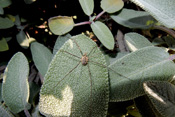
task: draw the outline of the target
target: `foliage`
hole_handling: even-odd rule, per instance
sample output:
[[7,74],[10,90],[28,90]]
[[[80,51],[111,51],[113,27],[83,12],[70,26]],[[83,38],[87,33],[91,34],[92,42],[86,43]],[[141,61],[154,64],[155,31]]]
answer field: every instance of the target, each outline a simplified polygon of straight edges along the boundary
[[[174,0],[152,0],[120,0],[78,0],[74,1],[64,0],[51,1],[33,0],[16,1],[6,0],[0,0],[0,57],[3,61],[0,61],[0,116],[51,116],[96,116],[94,117],[103,116],[124,116],[128,115],[136,117],[147,116],[172,117],[174,115],[175,103],[175,81],[174,77],[175,65],[174,66],[175,52],[175,27]],[[90,25],[81,28],[80,25]]]

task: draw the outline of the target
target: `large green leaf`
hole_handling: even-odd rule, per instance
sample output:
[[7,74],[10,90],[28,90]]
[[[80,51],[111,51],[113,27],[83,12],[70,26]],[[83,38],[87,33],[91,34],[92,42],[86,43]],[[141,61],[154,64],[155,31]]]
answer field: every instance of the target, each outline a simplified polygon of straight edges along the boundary
[[0,117],[15,117],[5,108],[7,107],[4,107],[1,103],[0,106]]
[[61,36],[58,37],[54,46],[53,53],[54,56],[56,53],[67,40],[70,39],[71,35],[69,34],[65,34],[67,35]]
[[51,60],[52,60],[52,54],[50,50],[48,48],[41,44],[37,42],[33,42],[32,44],[31,42],[31,47],[30,47],[32,55],[33,60],[37,68],[42,75],[44,78],[44,76],[46,73]]
[[126,33],[124,37],[125,39],[125,41],[128,46],[130,50],[131,51],[135,51],[142,48],[149,46],[153,46],[151,42],[148,41],[148,39],[141,35],[137,33]]
[[0,17],[0,29],[6,29],[14,26],[14,24],[10,19],[6,17],[7,18]]
[[121,12],[119,14],[115,15],[111,15],[111,18],[115,21],[121,25],[122,25],[129,28],[136,28],[147,29],[151,27],[155,22],[154,18],[148,13],[144,11],[137,11],[130,9],[123,8]]
[[143,84],[144,88],[144,89],[150,100],[159,113],[164,117],[173,117],[175,114],[175,86],[167,82],[154,81],[150,81],[148,82],[147,82]]
[[0,52],[5,51],[7,51],[9,48],[5,38],[2,38],[0,41]]
[[83,10],[85,14],[89,16],[93,13],[94,7],[94,0],[79,0],[80,3]]
[[12,1],[10,0],[0,0],[0,6],[4,8],[5,7],[9,7],[7,6],[11,5]]
[[24,53],[18,52],[12,57],[5,70],[5,72],[3,78],[2,95],[3,99],[5,103],[12,112],[17,113],[25,109],[29,109],[30,107],[29,103],[28,105],[29,94],[29,90],[28,77],[29,69],[28,62],[26,58],[23,54]]
[[[47,116],[70,116],[81,117],[79,116],[86,117],[101,117],[106,116],[109,98],[108,70],[107,69],[95,63],[98,62],[106,66],[105,58],[96,45],[92,40],[83,35],[78,35],[73,37],[64,44],[56,54],[53,59],[50,65],[40,92],[39,108],[41,113]],[[87,55],[89,61],[86,65],[81,63],[82,53],[85,57]],[[97,54],[99,55],[94,58]]]
[[107,48],[111,50],[113,50],[114,46],[114,38],[111,32],[106,25],[98,21],[94,22],[91,24],[91,27],[93,31],[103,45]]
[[156,47],[149,46],[138,50],[119,59],[114,62],[109,66],[111,70],[110,71],[110,78],[111,94],[111,98],[110,96],[111,101],[120,101],[129,100],[139,96],[143,95],[144,93],[142,85],[143,82],[149,80],[158,80],[165,81],[169,80],[170,77],[174,75],[175,67],[174,63],[169,59],[168,60],[169,55],[164,49]]
[[175,14],[174,10],[175,2],[174,0],[130,0],[133,2],[144,9],[145,10],[147,11],[160,22],[164,25],[169,28],[175,28]]
[[16,36],[17,40],[21,47],[24,47],[22,48],[27,49],[29,46],[29,42],[28,38],[22,29]]
[[109,13],[113,13],[117,11],[118,11],[123,8],[124,4],[125,3],[121,0],[102,0],[101,3],[101,8],[105,11]]
[[58,17],[53,17],[49,19],[49,27],[52,32],[57,35],[62,35],[72,30],[74,26],[74,22],[72,17],[62,16],[56,16]]

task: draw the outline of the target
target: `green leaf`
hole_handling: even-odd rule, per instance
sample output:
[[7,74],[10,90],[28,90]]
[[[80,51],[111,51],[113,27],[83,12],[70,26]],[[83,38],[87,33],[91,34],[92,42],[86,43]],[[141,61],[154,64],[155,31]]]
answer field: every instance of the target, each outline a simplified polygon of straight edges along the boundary
[[23,53],[19,52],[12,57],[7,66],[5,70],[5,72],[3,78],[2,95],[3,99],[5,103],[12,112],[17,113],[25,109],[29,109],[30,108],[28,103],[29,95],[29,88],[28,79],[29,69],[28,62],[26,58]]
[[0,116],[3,117],[14,117],[1,103],[0,106]]
[[174,9],[175,4],[174,0],[130,0],[148,12],[156,19],[161,23],[164,25],[169,28],[175,28],[175,13],[173,9]]
[[0,41],[0,52],[9,50],[9,48],[5,38],[2,38]]
[[91,24],[91,27],[93,31],[100,41],[107,49],[112,50],[113,50],[114,46],[114,38],[111,32],[106,25],[98,21],[94,22]]
[[144,90],[152,103],[157,110],[162,116],[167,117],[173,117],[175,114],[175,86],[167,82],[155,81],[148,81],[150,82],[146,82],[143,84]]
[[44,116],[40,115],[39,108],[38,104],[33,110],[32,113],[32,117],[42,117]]
[[30,47],[32,55],[33,60],[37,68],[43,77],[44,77],[46,73],[51,60],[52,60],[52,54],[48,48],[41,44],[37,42],[33,42],[32,44],[31,42],[31,47]]
[[174,38],[170,36],[167,36],[163,37],[163,38],[168,46],[169,49],[171,49],[175,50],[175,38]]
[[3,101],[2,96],[2,83],[0,83],[0,103]]
[[32,105],[33,104],[35,100],[34,100],[36,96],[39,92],[40,88],[39,85],[35,84],[34,82],[30,82],[29,84],[30,88],[30,94],[29,101]]
[[101,8],[105,11],[109,13],[113,13],[117,11],[118,11],[123,8],[124,4],[125,3],[121,0],[102,0],[101,3]]
[[0,17],[0,29],[5,29],[10,28],[14,26],[14,23],[8,18],[7,17],[5,18]]
[[124,37],[125,39],[125,41],[128,46],[130,50],[131,51],[135,51],[142,48],[149,46],[153,46],[151,42],[148,41],[148,39],[141,35],[137,33],[126,33]]
[[3,15],[4,13],[4,11],[2,7],[0,5],[0,15]]
[[85,14],[89,16],[93,13],[94,7],[94,0],[79,0],[81,6]]
[[137,11],[130,9],[123,8],[121,12],[119,14],[115,15],[111,15],[111,18],[116,22],[123,26],[130,28],[134,28],[138,29],[136,28],[143,29],[147,29],[149,28],[156,22],[152,16],[148,13],[144,11]]
[[143,82],[149,80],[155,80],[166,81],[170,79],[174,74],[175,68],[173,61],[169,60],[169,55],[164,49],[156,47],[149,46],[138,50],[119,59],[114,62],[108,67],[111,69],[109,73],[110,75],[111,96],[110,99],[112,101],[123,101],[132,99],[143,95],[144,93],[142,85]]
[[53,17],[49,19],[49,27],[52,32],[56,35],[61,35],[65,34],[73,29],[74,25],[74,22],[72,17],[62,16],[56,16],[58,17]]
[[71,35],[69,34],[65,34],[67,35],[61,36],[58,37],[54,46],[53,53],[54,56],[56,53],[67,40],[71,38]]
[[[41,113],[47,116],[70,116],[81,117],[79,116],[86,117],[103,117],[107,115],[107,111],[109,98],[108,72],[106,68],[102,67],[97,64],[93,63],[92,61],[96,62],[100,62],[101,64],[106,66],[105,58],[95,43],[90,39],[84,35],[78,35],[73,37],[64,44],[56,54],[53,59],[50,65],[40,92],[39,108]],[[82,54],[88,56],[89,61],[85,66],[81,62]],[[98,54],[95,58],[94,56]]]
[[12,4],[12,1],[10,0],[0,0],[0,6],[3,8],[7,7]]
[[22,29],[16,36],[17,40],[21,47],[24,47],[22,48],[27,49],[29,46],[29,42],[28,38]]

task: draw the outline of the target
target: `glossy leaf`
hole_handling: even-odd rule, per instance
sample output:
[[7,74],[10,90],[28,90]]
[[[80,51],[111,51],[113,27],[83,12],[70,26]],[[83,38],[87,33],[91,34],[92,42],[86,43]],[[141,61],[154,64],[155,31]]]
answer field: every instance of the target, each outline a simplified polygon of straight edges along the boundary
[[0,105],[0,116],[3,117],[15,117],[5,108],[7,107],[4,107],[1,103]]
[[102,0],[101,3],[101,8],[105,11],[109,13],[113,13],[117,11],[118,11],[123,8],[124,4],[125,3],[121,0]]
[[139,6],[148,12],[156,19],[161,23],[167,27],[170,28],[175,28],[175,13],[173,9],[174,9],[175,4],[174,0],[131,0],[131,1]]
[[52,32],[56,35],[61,35],[65,34],[73,29],[74,25],[74,22],[72,17],[62,16],[56,16],[58,17],[53,17],[49,19],[49,27]]
[[0,41],[0,52],[9,50],[9,48],[5,38],[2,38]]
[[56,41],[54,47],[53,51],[53,55],[57,54],[56,53],[67,40],[71,38],[71,35],[69,34],[67,34],[63,36],[59,36]]
[[[107,115],[107,110],[109,98],[108,70],[107,69],[91,62],[90,61],[91,60],[95,62],[99,62],[106,66],[106,62],[104,57],[95,43],[84,35],[78,35],[73,37],[64,44],[56,54],[51,62],[43,84],[41,89],[40,94],[39,106],[40,112],[46,116],[71,116],[80,117],[78,116],[87,117],[102,117]],[[85,65],[82,64],[80,60],[82,56],[81,52],[89,57],[89,62]],[[99,55],[93,58],[97,54]]]
[[111,18],[116,22],[123,26],[130,28],[148,29],[149,28],[156,22],[152,16],[148,13],[144,11],[137,11],[130,9],[123,8],[121,12],[119,14],[115,15],[111,15]]
[[79,0],[81,6],[85,14],[89,16],[93,13],[94,7],[94,0]]
[[14,26],[14,23],[8,18],[7,17],[5,18],[0,17],[0,29],[5,29],[10,28]]
[[43,77],[44,77],[46,73],[51,60],[52,60],[52,54],[48,48],[41,44],[37,42],[33,42],[32,44],[31,42],[31,47],[30,47],[32,55],[33,60],[37,68]]
[[22,29],[16,36],[17,40],[17,41],[20,45],[22,47],[25,49],[27,49],[29,46],[29,40],[27,36],[26,35]]
[[29,109],[30,107],[29,102],[28,104],[29,94],[29,88],[28,79],[29,69],[28,62],[26,58],[23,54],[24,53],[18,52],[12,57],[5,70],[5,72],[3,78],[2,95],[3,99],[5,103],[12,112],[17,113],[25,109]]
[[[112,63],[109,67],[111,69],[109,72],[110,76],[111,96],[111,101],[123,101],[133,99],[139,96],[145,95],[144,94],[142,84],[144,81],[153,80],[168,81],[173,74],[174,76],[175,66],[173,62],[174,61],[169,60],[169,55],[164,49],[156,47],[149,46],[138,50],[119,59]],[[120,75],[118,74],[116,73],[120,73]]]
[[7,7],[12,4],[12,1],[10,0],[0,0],[0,6],[3,8]]
[[173,117],[175,114],[175,86],[167,82],[154,81],[150,81],[143,84],[144,87],[144,90],[152,103],[157,110],[162,116],[167,117]]
[[153,46],[151,42],[148,41],[148,39],[141,35],[137,33],[127,33],[126,35],[125,33],[124,39],[125,37],[125,41],[128,46],[130,50],[131,51],[135,51],[142,48],[149,46]]
[[98,38],[100,41],[107,49],[112,50],[113,50],[114,46],[114,38],[111,32],[106,25],[98,21],[94,22],[91,24],[91,27],[94,33]]

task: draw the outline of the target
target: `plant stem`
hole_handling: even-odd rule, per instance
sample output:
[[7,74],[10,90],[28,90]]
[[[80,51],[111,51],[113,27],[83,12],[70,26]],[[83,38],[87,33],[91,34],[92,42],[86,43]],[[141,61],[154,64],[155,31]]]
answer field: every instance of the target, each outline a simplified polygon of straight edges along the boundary
[[175,38],[175,31],[172,30],[168,28],[161,26],[153,26],[153,29],[156,29],[161,30],[169,34],[174,38]]
[[27,109],[24,109],[24,114],[25,112],[26,117],[31,117],[31,116]]
[[81,22],[74,25],[74,26],[78,26],[82,25],[91,24],[91,22],[89,21],[84,21],[86,22]]
[[106,11],[103,11],[97,15],[94,20],[95,21],[99,19],[105,12]]

